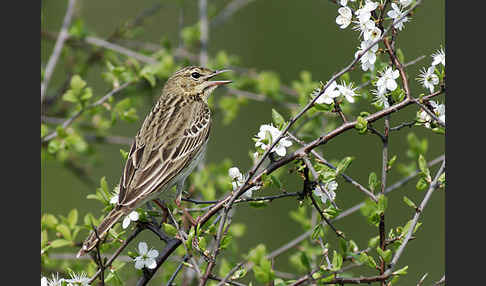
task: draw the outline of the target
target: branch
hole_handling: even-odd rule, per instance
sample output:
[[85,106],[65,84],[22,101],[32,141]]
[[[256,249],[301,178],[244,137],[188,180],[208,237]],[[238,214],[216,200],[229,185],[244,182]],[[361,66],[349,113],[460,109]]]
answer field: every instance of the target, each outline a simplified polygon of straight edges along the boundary
[[[73,123],[76,119],[82,115],[82,113],[86,111],[102,104],[103,103],[111,97],[127,87],[128,86],[134,82],[127,82],[114,89],[97,101],[80,110],[71,117],[64,121],[62,125],[63,128],[66,128]],[[55,131],[50,134],[49,134],[42,138],[42,143],[45,143],[58,136],[57,131]]]
[[439,186],[438,180],[440,176],[443,172],[445,168],[445,159],[444,159],[441,166],[434,179],[431,183],[429,188],[422,202],[418,208],[417,208],[408,232],[403,240],[401,245],[397,250],[393,258],[390,263],[389,269],[384,274],[390,274],[396,265],[398,260],[402,254],[412,235],[419,218],[424,209],[428,202],[434,190],[438,188]]
[[52,75],[60,55],[65,41],[69,37],[68,30],[70,24],[74,13],[74,8],[76,0],[69,0],[68,6],[63,22],[61,29],[55,44],[54,49],[49,59],[46,67],[43,81],[41,84],[41,105],[43,101],[44,101],[48,84]]
[[230,18],[235,13],[240,9],[247,5],[248,4],[254,1],[255,0],[234,0],[228,4],[222,11],[211,20],[210,25],[211,28],[215,28],[220,26]]
[[201,45],[199,57],[199,64],[202,66],[207,66],[208,60],[208,50],[209,32],[208,21],[207,12],[208,14],[207,0],[199,0],[199,13],[200,35],[200,43]]

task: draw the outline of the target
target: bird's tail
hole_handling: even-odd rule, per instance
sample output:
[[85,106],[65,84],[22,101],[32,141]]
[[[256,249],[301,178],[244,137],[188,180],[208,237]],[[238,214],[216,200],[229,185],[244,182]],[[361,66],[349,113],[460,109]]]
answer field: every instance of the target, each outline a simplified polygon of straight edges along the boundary
[[82,247],[77,254],[78,259],[81,255],[82,256],[92,250],[96,245],[98,241],[98,238],[102,239],[106,235],[110,229],[126,212],[115,207],[103,220],[100,224],[96,229],[96,234],[93,230],[90,234],[85,240]]

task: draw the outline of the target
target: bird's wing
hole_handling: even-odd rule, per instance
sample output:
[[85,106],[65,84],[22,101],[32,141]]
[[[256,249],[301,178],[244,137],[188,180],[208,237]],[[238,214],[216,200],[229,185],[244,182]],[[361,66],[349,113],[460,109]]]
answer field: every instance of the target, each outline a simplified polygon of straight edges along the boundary
[[144,122],[131,147],[120,184],[119,205],[130,205],[146,198],[169,182],[185,168],[186,168],[203,147],[207,140],[210,128],[210,116],[209,109],[204,102],[193,102],[189,105],[186,101],[179,100],[163,106],[159,104],[155,106]]

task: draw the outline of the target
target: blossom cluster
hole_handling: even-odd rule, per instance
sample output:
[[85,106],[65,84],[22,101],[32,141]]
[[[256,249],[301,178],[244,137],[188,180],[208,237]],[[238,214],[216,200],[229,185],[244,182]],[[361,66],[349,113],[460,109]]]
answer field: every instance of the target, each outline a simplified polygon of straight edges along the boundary
[[[437,116],[439,120],[445,124],[445,105],[443,104],[439,104],[432,100],[430,100],[429,103],[430,104],[432,108],[432,112]],[[431,123],[433,119],[432,118],[425,110],[421,109],[417,114],[418,122],[423,124],[426,128],[431,128]]]
[[[259,132],[257,134],[255,140],[255,147],[261,150],[265,150],[269,149],[274,142],[282,135],[282,132],[271,124],[265,124],[260,126]],[[280,139],[280,140],[270,152],[275,153],[279,156],[286,156],[286,149],[292,145],[292,142],[285,136]],[[258,152],[254,154],[256,158],[258,156]]]
[[[245,181],[245,177],[243,175],[237,167],[233,167],[228,170],[228,174],[232,180],[232,184],[233,190],[237,190],[239,187],[243,185]],[[245,192],[242,196],[242,198],[251,198],[254,190],[258,190],[261,186],[254,186]]]
[[325,90],[321,95],[321,89],[316,89],[312,94],[313,97],[319,96],[315,102],[319,104],[331,104],[335,101],[333,100],[341,95],[345,97],[348,102],[353,103],[354,101],[354,97],[360,95],[355,92],[357,88],[353,88],[353,83],[346,84],[344,81],[340,84],[338,84],[334,80]]
[[430,91],[430,93],[434,93],[435,87],[439,82],[439,78],[437,74],[435,74],[436,67],[437,65],[441,65],[445,67],[445,54],[443,49],[441,49],[432,55],[433,60],[431,64],[432,65],[427,68],[422,68],[421,72],[418,78],[417,79],[422,85],[422,86]]
[[[421,83],[424,88],[429,90],[430,93],[433,93],[435,89],[435,86],[439,84],[439,77],[436,73],[437,69],[435,68],[441,64],[445,69],[445,53],[442,48],[430,56],[433,58],[431,65],[427,68],[422,68],[421,72],[417,79]],[[441,122],[445,124],[445,104],[439,104],[434,101],[430,100],[429,103],[432,108],[432,112],[436,115]],[[419,123],[423,123],[426,128],[431,128],[432,117],[424,110],[422,108],[417,114],[417,118]]]
[[63,278],[59,278],[59,274],[53,275],[55,274],[52,274],[52,278],[50,279],[46,277],[41,277],[41,286],[79,286],[77,285],[86,286],[90,286],[89,281],[90,280],[84,272],[80,274],[77,274],[73,272],[70,274],[71,278],[69,279]]
[[[325,204],[329,199],[333,202],[336,196],[335,190],[337,189],[338,185],[339,184],[335,181],[333,180],[323,185],[318,185],[314,188],[313,193],[320,198],[323,204]],[[327,194],[329,194],[330,198],[329,198]],[[324,188],[324,192],[322,188]]]
[[[382,36],[382,30],[376,26],[373,16],[375,10],[379,7],[378,3],[370,0],[366,0],[364,4],[360,3],[358,8],[354,12],[356,18],[353,22],[353,12],[352,8],[347,6],[348,4],[348,0],[342,0],[339,2],[341,6],[338,10],[338,15],[336,18],[336,22],[342,30],[346,28],[352,23],[356,25],[352,29],[359,31],[362,38],[359,48],[355,55],[356,59],[360,55],[362,55],[360,59],[361,65],[363,71],[373,70],[376,59],[376,53],[378,50],[378,44],[374,45],[370,48],[371,45]],[[386,15],[392,19],[394,27],[395,28],[400,31],[404,28],[404,23],[410,21],[403,9],[411,4],[412,0],[401,0],[398,5],[395,3],[391,3],[391,10],[388,11]],[[353,3],[357,1],[349,1]]]

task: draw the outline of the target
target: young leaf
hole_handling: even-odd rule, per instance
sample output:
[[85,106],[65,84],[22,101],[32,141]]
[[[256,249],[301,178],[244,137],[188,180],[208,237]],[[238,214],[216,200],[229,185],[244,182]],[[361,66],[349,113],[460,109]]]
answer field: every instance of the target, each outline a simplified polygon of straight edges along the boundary
[[408,197],[404,196],[403,197],[403,201],[409,206],[414,209],[418,208],[417,207],[414,202],[409,199]]
[[285,120],[283,116],[274,109],[272,107],[272,118],[274,123],[278,129],[280,129],[284,126],[285,122]]
[[341,160],[338,164],[338,165],[336,169],[336,175],[344,172],[351,163],[353,161],[354,157],[345,157],[345,158]]

